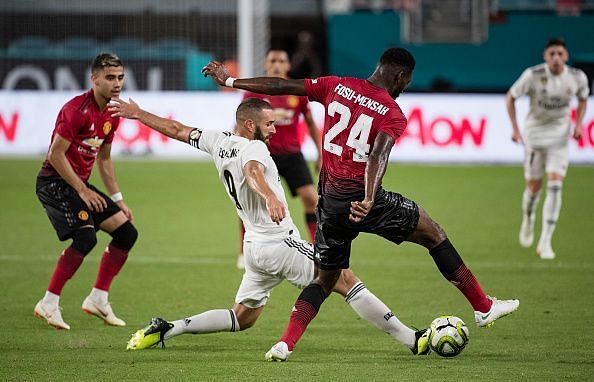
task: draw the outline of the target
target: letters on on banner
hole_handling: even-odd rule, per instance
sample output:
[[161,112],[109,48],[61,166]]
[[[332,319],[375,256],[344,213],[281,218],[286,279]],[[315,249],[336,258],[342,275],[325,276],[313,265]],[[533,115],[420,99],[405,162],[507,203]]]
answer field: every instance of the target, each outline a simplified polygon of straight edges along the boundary
[[[511,129],[508,119],[503,95],[427,95],[404,94],[398,101],[408,120],[408,127],[394,147],[391,157],[392,161],[425,162],[485,162],[520,163],[523,157],[523,147],[511,141]],[[77,94],[69,92],[42,92],[34,91],[0,92],[0,156],[28,156],[44,154],[47,150],[57,114],[63,104]],[[202,129],[233,130],[235,110],[242,97],[239,93],[213,92],[138,92],[123,95],[130,96],[146,110]],[[188,145],[168,139],[137,121],[122,120],[113,145],[114,155],[149,155],[159,158],[190,158],[206,159],[205,155]],[[583,133],[582,140],[570,142],[570,161],[594,164],[594,111],[591,104],[582,124]],[[306,158],[313,159],[316,155],[315,147],[307,135],[307,129],[303,121],[298,128]],[[319,128],[323,125],[324,111],[321,105],[312,103],[312,111]],[[525,98],[517,101],[517,112],[520,125],[526,115],[528,102]],[[576,119],[575,109],[572,114],[572,125]]]

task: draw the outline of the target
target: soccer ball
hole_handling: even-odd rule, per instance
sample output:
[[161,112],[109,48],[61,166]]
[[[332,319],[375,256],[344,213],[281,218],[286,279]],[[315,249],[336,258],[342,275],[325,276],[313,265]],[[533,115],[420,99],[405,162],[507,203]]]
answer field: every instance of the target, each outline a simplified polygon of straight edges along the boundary
[[443,357],[453,357],[459,354],[465,347],[469,340],[469,331],[464,321],[457,317],[449,315],[441,316],[432,321],[430,326],[429,345],[434,352]]

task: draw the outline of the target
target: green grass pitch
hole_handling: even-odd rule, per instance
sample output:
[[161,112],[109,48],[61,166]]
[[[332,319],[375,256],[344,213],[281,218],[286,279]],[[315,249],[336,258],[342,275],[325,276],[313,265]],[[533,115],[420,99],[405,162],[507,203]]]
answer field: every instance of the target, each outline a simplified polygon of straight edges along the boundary
[[[123,350],[130,335],[154,316],[175,320],[210,309],[231,307],[242,272],[234,268],[238,247],[238,220],[211,163],[115,160],[119,182],[140,234],[130,259],[112,286],[110,296],[115,312],[129,324],[125,328],[108,327],[79,309],[94,281],[101,252],[109,237],[100,232],[99,243],[64,290],[61,301],[64,318],[73,328],[68,332],[55,330],[33,316],[33,306],[44,293],[57,257],[66,244],[59,242],[34,193],[35,179],[41,160],[2,160],[0,166],[0,380],[255,380],[344,380],[363,381],[396,380],[592,380],[594,375],[594,275],[594,167],[571,167],[563,191],[563,206],[553,244],[558,259],[542,262],[532,249],[521,249],[517,242],[523,181],[520,167],[497,166],[493,167],[390,165],[384,183],[385,188],[399,192],[419,202],[444,229],[487,293],[502,298],[520,298],[520,310],[486,330],[474,326],[472,309],[460,293],[443,279],[426,251],[412,244],[394,245],[370,235],[360,235],[353,247],[352,266],[371,291],[384,300],[403,322],[422,328],[440,314],[454,314],[466,321],[470,330],[470,343],[460,356],[450,359],[412,356],[408,350],[360,319],[337,295],[330,297],[286,364],[265,363],[264,354],[284,331],[297,290],[284,283],[276,289],[257,325],[246,332],[180,336],[167,342],[167,348],[133,352]],[[290,199],[290,212],[303,235],[307,237],[300,201]],[[97,175],[91,181],[104,190]]]

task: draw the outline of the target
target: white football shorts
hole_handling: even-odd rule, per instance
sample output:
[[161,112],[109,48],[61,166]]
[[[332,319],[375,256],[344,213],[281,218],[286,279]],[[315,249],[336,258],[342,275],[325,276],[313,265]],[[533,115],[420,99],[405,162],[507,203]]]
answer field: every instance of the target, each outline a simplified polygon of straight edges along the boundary
[[245,272],[235,299],[235,303],[240,303],[250,308],[257,308],[265,305],[274,287],[284,280],[301,289],[310,284],[314,277],[313,248],[312,244],[297,237],[289,237],[282,241],[268,242],[244,242],[243,248],[245,268]]
[[560,147],[544,148],[532,148],[526,145],[525,148],[524,175],[526,180],[535,180],[542,179],[545,173],[549,174],[554,173],[559,174],[565,177],[569,162],[568,145],[564,145]]

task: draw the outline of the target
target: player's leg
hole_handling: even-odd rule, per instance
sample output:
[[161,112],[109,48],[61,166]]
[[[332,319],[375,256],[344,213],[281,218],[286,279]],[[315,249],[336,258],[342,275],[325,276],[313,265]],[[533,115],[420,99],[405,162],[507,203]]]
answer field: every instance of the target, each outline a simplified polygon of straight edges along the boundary
[[71,245],[63,251],[55,267],[45,295],[36,305],[34,311],[35,315],[44,318],[51,325],[60,329],[70,329],[69,325],[63,321],[59,305],[60,297],[63,288],[68,281],[76,272],[82,263],[84,258],[93,248],[97,242],[92,217],[86,206],[71,186],[61,179],[46,179],[38,178],[37,185],[37,195],[45,210],[61,241],[72,239]]
[[183,334],[204,334],[220,332],[234,332],[250,328],[257,320],[264,308],[264,305],[257,308],[250,308],[240,304],[235,304],[232,309],[220,309],[210,310],[193,316],[178,320],[168,322],[161,318],[153,318],[145,328],[139,330],[133,334],[127,345],[127,350],[142,350],[153,346],[159,343],[164,345],[164,341]]
[[334,292],[341,294],[345,300],[359,316],[388,334],[411,350],[415,354],[428,354],[429,350],[427,336],[423,336],[427,330],[416,331],[404,325],[384,303],[370,291],[366,287],[364,283],[353,273],[351,269],[346,269],[341,272],[341,275],[334,288]]
[[280,339],[265,355],[265,359],[269,361],[286,361],[292,352],[296,344],[302,336],[310,323],[316,316],[322,304],[328,296],[339,277],[341,273],[341,269],[335,270],[326,270],[318,269],[318,276],[306,287],[302,291],[298,297],[292,309],[288,325]]
[[136,332],[128,342],[127,349],[140,350],[154,345],[181,334],[189,333],[196,334],[202,334],[218,332],[234,332],[247,329],[253,325],[260,315],[271,293],[272,289],[282,281],[284,277],[267,273],[265,259],[272,256],[272,250],[267,252],[268,246],[252,242],[247,242],[244,247],[244,254],[246,262],[246,269],[239,288],[237,292],[233,309],[214,309],[186,318],[170,322],[157,318],[152,319],[148,326]]
[[116,326],[125,326],[125,322],[117,317],[114,314],[108,298],[109,291],[113,280],[127,261],[128,255],[137,240],[138,234],[137,230],[115,203],[107,196],[94,188],[107,202],[107,207],[100,213],[94,214],[95,222],[102,231],[106,232],[113,238],[105,249],[103,253],[95,283],[89,295],[82,304],[82,308],[86,313],[94,315],[102,319],[105,323]]
[[171,322],[174,326],[171,330],[165,334],[164,340],[183,333],[202,334],[220,332],[233,332],[246,330],[254,325],[264,308],[264,305],[254,308],[247,307],[241,303],[235,303],[232,309],[220,309],[207,311],[185,319]]
[[256,308],[251,308],[241,303],[235,303],[232,309],[222,309],[210,310],[184,319],[170,322],[174,325],[172,329],[165,334],[164,339],[166,340],[170,338],[184,333],[201,334],[220,332],[233,332],[246,330],[253,326],[263,311],[265,304]]
[[[340,229],[333,226],[329,218],[323,226],[319,225],[316,234],[316,245],[314,260],[316,264],[316,277],[302,290],[293,307],[288,324],[279,342],[272,347],[266,354],[266,359],[270,361],[286,361],[296,344],[302,336],[310,322],[315,318],[322,304],[332,291],[341,274],[342,269],[349,268],[349,262],[351,242],[356,235],[349,232],[344,232]],[[318,219],[323,212],[318,206]],[[309,252],[304,249],[304,253]]]
[[545,167],[544,157],[543,152],[526,146],[525,150],[524,171],[524,175],[526,182],[526,186],[522,198],[522,221],[519,236],[519,241],[521,246],[526,248],[532,245],[534,237],[534,227],[536,214],[536,210],[540,196],[541,185]]
[[562,201],[561,195],[563,182],[568,166],[568,151],[567,147],[557,149],[549,150],[547,154],[546,164],[547,180],[547,191],[543,207],[542,231],[537,248],[537,252],[542,259],[552,259],[556,257],[551,245],[552,237],[559,217]]
[[243,276],[242,281],[236,295],[235,304],[232,309],[217,309],[206,311],[196,315],[175,321],[168,322],[161,318],[153,318],[147,326],[133,334],[127,345],[127,349],[140,350],[150,347],[176,336],[187,333],[198,334],[203,334],[219,332],[234,332],[247,329],[254,325],[263,310],[273,288],[283,280],[282,276],[267,274],[265,267],[260,267],[258,263],[262,256],[263,247],[255,243],[250,242],[245,245],[246,270]]
[[419,207],[419,219],[416,229],[406,240],[426,247],[444,278],[457,287],[473,307],[475,311],[475,321],[480,327],[490,326],[496,319],[509,314],[516,310],[519,305],[519,300],[499,300],[486,296],[477,280],[471,271],[465,264],[460,256],[441,228],[423,209]]
[[90,252],[97,242],[95,231],[93,226],[85,226],[74,232],[71,236],[73,240],[71,245],[63,251],[56,265],[48,286],[45,296],[39,301],[34,310],[35,314],[40,317],[45,318],[49,324],[59,329],[64,329],[69,330],[70,326],[64,322],[59,305],[61,293],[63,288],[67,282],[76,272],[82,263],[85,256]]
[[178,334],[189,333],[200,334],[227,331],[234,332],[248,329],[255,324],[270,296],[272,289],[282,281],[283,277],[269,267],[274,267],[275,263],[271,263],[266,260],[276,255],[281,258],[272,246],[249,242],[244,246],[245,251],[246,269],[236,295],[233,309],[223,309],[211,310],[185,319],[172,322],[173,328],[165,334],[165,340]]

